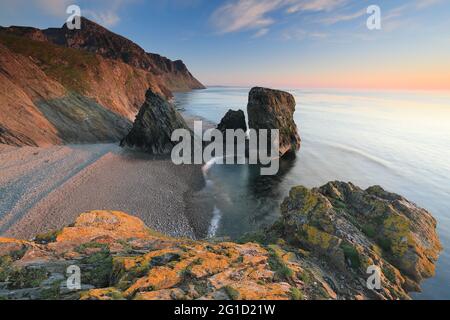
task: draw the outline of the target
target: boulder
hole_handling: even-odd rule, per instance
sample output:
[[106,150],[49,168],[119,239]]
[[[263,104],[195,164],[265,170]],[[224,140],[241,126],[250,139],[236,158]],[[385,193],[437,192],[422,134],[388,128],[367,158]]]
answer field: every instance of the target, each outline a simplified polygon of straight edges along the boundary
[[262,129],[278,129],[280,134],[279,139],[279,152],[280,156],[289,153],[294,153],[300,148],[301,142],[293,117],[296,105],[295,98],[290,94],[286,92],[258,87],[256,87],[250,90],[248,104],[247,108],[249,120],[249,128],[257,130]]
[[[367,278],[368,267],[374,265],[381,269],[382,289],[377,294],[386,299],[408,299],[408,292],[420,290],[420,282],[425,278],[433,277],[435,270],[435,263],[442,248],[436,232],[436,222],[430,213],[402,197],[376,186],[364,190],[350,183],[338,182],[330,182],[320,188],[308,189],[302,186],[293,187],[281,206],[282,219],[272,227],[277,237],[283,238],[289,243],[311,252],[320,259],[324,259],[331,264],[335,279],[344,278],[353,273],[356,278]],[[361,293],[360,285],[353,289],[355,294]],[[363,296],[372,297],[373,292],[365,292]]]
[[235,111],[230,109],[225,115],[217,127],[219,131],[224,132],[228,129],[236,130],[241,129],[245,132],[247,131],[247,126],[244,111],[240,110]]
[[122,140],[121,145],[140,149],[151,154],[166,154],[170,153],[176,143],[171,141],[171,137],[174,130],[179,129],[183,129],[190,130],[188,126],[180,114],[175,110],[174,106],[162,97],[149,89],[146,94],[146,99],[138,114],[131,130],[127,136]]

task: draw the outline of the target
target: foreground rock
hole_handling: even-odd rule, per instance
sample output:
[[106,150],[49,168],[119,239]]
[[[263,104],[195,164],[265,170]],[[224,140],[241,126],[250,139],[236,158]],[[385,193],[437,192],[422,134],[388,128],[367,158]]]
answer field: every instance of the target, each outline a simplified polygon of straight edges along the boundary
[[171,141],[171,137],[174,130],[179,129],[189,129],[184,120],[171,104],[162,97],[148,90],[146,94],[146,99],[137,116],[132,129],[129,133],[122,141],[121,146],[135,147],[152,154],[165,154],[170,153],[175,143]]
[[[0,239],[0,297],[8,299],[211,299],[278,299],[301,298],[301,294],[296,288],[302,284],[294,275],[303,271],[299,264],[289,261],[289,256],[276,246],[266,247],[253,243],[244,244],[228,243],[213,243],[169,238],[158,234],[146,228],[140,220],[120,212],[96,211],[82,214],[73,226],[65,228],[61,231],[37,237],[34,242],[5,239]],[[82,289],[77,291],[68,290],[66,284],[66,268],[71,265],[78,265],[81,269]],[[317,289],[311,287],[311,297],[320,297],[319,285]]]
[[[283,238],[291,245],[305,249],[319,259],[325,259],[328,263],[329,278],[334,287],[345,289],[337,291],[338,295],[363,295],[372,298],[403,299],[408,297],[407,292],[420,290],[421,279],[432,277],[435,271],[435,263],[441,248],[436,232],[436,222],[430,213],[396,194],[390,193],[377,186],[363,190],[350,183],[331,182],[319,188],[310,190],[301,186],[293,188],[281,206],[282,218],[272,229],[275,235]],[[382,275],[382,289],[369,291],[365,285],[368,267],[372,265],[379,267]]]
[[[269,230],[241,243],[196,241],[170,238],[151,231],[138,219],[121,212],[95,211],[82,214],[73,225],[62,230],[38,236],[33,242],[0,238],[0,297],[7,299],[252,299],[409,299],[408,291],[417,290],[420,279],[432,276],[440,245],[435,232],[435,222],[428,212],[417,207],[400,196],[386,192],[377,186],[364,191],[350,184],[334,182],[317,189],[294,187],[282,206],[283,217]],[[369,290],[366,285],[366,267],[373,264],[381,268],[381,289]],[[68,290],[66,283],[66,270],[71,264],[81,268],[81,290]]]
[[250,90],[247,109],[249,120],[249,128],[258,130],[261,129],[278,129],[280,134],[279,141],[280,145],[279,152],[280,156],[289,153],[295,152],[300,148],[301,142],[293,117],[295,110],[296,103],[294,97],[290,94],[286,92],[264,88],[256,87]]

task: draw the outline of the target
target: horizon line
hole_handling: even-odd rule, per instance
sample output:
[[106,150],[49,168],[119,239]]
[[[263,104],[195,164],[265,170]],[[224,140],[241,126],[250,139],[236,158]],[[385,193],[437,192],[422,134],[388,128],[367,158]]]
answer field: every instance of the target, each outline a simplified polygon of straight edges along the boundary
[[266,88],[275,88],[289,90],[340,90],[363,91],[380,91],[378,92],[385,91],[410,92],[437,92],[450,93],[450,88],[445,89],[441,88],[419,88],[415,89],[409,88],[386,88],[370,87],[364,88],[344,87],[340,87],[302,86],[288,86],[266,85],[257,85],[259,84],[251,85],[242,85],[220,84],[207,84],[203,83],[206,88],[243,88],[263,87]]

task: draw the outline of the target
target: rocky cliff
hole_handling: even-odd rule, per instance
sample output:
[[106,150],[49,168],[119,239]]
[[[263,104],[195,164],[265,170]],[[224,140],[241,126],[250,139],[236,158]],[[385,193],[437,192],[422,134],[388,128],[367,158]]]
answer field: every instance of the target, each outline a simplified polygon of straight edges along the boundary
[[0,28],[0,143],[40,146],[52,144],[117,141],[127,134],[134,118],[145,99],[145,93],[149,89],[165,97],[171,97],[173,91],[204,88],[190,73],[181,61],[173,61],[155,54],[147,53],[131,41],[113,33],[87,19],[83,19],[81,30],[70,31],[63,27],[43,30],[26,27]]
[[[362,190],[350,184],[333,182],[312,191],[300,186],[292,189],[282,206],[283,215],[275,225],[261,234],[250,235],[239,242],[198,241],[170,238],[151,231],[138,219],[119,212],[95,211],[82,214],[73,225],[58,231],[38,236],[32,241],[0,238],[0,297],[7,299],[255,299],[410,299],[408,292],[417,290],[420,279],[434,275],[434,264],[441,247],[435,231],[436,222],[429,213],[401,197],[377,187]],[[366,284],[366,268],[369,264],[380,267],[381,288],[369,289]],[[74,265],[81,269],[81,290],[67,289],[67,268]]]

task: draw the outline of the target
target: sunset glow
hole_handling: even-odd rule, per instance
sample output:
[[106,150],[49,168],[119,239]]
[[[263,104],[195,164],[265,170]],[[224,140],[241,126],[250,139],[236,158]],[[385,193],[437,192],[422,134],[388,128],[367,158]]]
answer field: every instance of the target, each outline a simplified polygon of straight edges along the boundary
[[[289,0],[240,0],[206,1],[202,0],[178,1],[174,0],[156,1],[114,1],[114,6],[105,1],[80,1],[73,1],[81,6],[83,14],[118,33],[128,37],[150,52],[158,52],[172,59],[182,58],[192,71],[208,85],[263,85],[279,87],[318,87],[423,90],[450,90],[450,20],[448,16],[450,5],[449,1],[435,0],[391,1],[380,0],[375,3],[381,9],[381,30],[369,30],[366,25],[370,16],[366,11],[370,3],[366,1],[333,0],[317,1]],[[68,1],[3,1],[0,5],[0,19],[3,25],[35,25],[39,27],[60,26],[66,17],[63,7]]]

